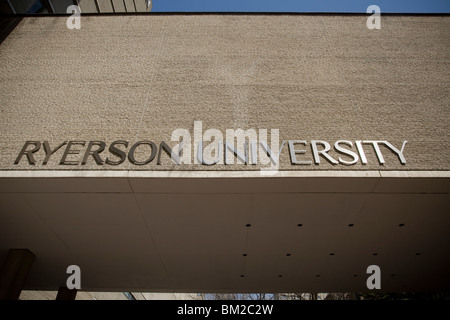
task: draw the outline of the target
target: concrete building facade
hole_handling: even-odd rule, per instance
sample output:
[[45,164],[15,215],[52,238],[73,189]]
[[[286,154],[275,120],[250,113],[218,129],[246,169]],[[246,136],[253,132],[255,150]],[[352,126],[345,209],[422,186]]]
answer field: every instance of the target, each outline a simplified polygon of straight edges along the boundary
[[[28,248],[36,257],[25,285],[26,289],[53,290],[65,285],[67,265],[79,265],[83,291],[193,292],[366,292],[367,266],[377,265],[382,269],[382,291],[436,291],[449,289],[450,201],[450,106],[450,21],[448,16],[383,15],[379,31],[366,28],[366,15],[276,14],[152,14],[148,15],[81,16],[81,30],[66,28],[67,17],[25,17],[0,45],[0,131],[0,259],[5,260],[10,248]],[[184,143],[183,153],[173,152],[182,139]]]

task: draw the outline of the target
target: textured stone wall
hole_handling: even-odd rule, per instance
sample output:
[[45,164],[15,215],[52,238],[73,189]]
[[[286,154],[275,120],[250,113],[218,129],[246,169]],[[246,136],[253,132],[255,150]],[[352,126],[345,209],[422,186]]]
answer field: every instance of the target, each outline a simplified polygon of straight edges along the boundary
[[[26,141],[48,141],[52,149],[64,141],[105,141],[107,145],[116,140],[129,140],[128,150],[137,141],[150,140],[158,144],[165,140],[171,147],[177,143],[170,141],[173,130],[180,128],[190,130],[193,139],[194,121],[202,121],[204,131],[211,128],[219,129],[225,136],[226,129],[279,129],[280,140],[324,140],[332,144],[338,140],[387,140],[399,149],[407,139],[404,153],[407,163],[403,166],[393,152],[381,147],[386,164],[380,165],[371,145],[364,146],[368,164],[333,165],[322,159],[320,165],[291,165],[287,145],[281,151],[280,170],[449,170],[450,122],[450,16],[382,16],[381,30],[366,29],[366,16],[324,15],[151,15],[144,16],[82,16],[81,30],[67,30],[65,17],[47,17],[25,18],[0,46],[0,170],[258,170],[260,165],[174,165],[165,153],[159,166],[156,159],[144,166],[133,165],[127,160],[119,165],[97,165],[93,157],[89,157],[85,165],[59,165],[65,146],[55,152],[46,165],[41,164],[46,156],[43,147],[35,154],[37,165],[30,165],[25,157],[15,166],[14,162]],[[135,158],[145,159],[150,149],[139,148]],[[310,145],[300,159],[313,161]],[[81,162],[85,148],[78,147],[82,154],[68,157]],[[100,156],[117,160],[106,150]],[[331,150],[330,156],[350,159]]]

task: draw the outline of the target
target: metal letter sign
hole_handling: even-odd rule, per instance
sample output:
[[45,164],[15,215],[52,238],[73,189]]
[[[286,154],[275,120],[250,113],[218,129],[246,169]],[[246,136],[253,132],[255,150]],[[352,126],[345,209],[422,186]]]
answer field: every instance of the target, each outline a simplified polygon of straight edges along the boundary
[[[365,166],[368,162],[366,152],[371,148],[375,154],[379,165],[385,165],[387,152],[396,156],[402,165],[407,164],[404,152],[407,141],[403,141],[402,146],[395,146],[387,140],[357,140],[353,142],[348,140],[339,140],[333,143],[321,140],[282,140],[280,148],[269,145],[266,140],[242,140],[242,145],[235,145],[227,141],[219,140],[198,140],[198,145],[191,145],[189,138],[185,144],[183,139],[177,146],[172,147],[162,140],[158,146],[155,142],[147,140],[134,143],[122,140],[118,140],[108,143],[96,140],[90,141],[65,141],[55,144],[51,144],[47,141],[26,141],[14,162],[15,165],[27,163],[34,166],[39,165],[46,166],[51,159],[59,159],[59,165],[82,166],[89,164],[117,166],[128,160],[131,164],[139,166],[148,165],[157,157],[156,165],[163,165],[162,154],[172,162],[165,162],[177,165],[191,164],[190,159],[186,159],[183,154],[193,154],[197,157],[193,163],[198,165],[235,164],[234,156],[239,160],[236,164],[245,165],[263,164],[264,156],[278,166],[283,151],[288,147],[291,165],[320,165],[323,160],[333,165],[351,166],[360,163]],[[204,159],[205,154],[211,153],[214,149],[215,156],[209,162]],[[139,159],[136,158],[136,154],[140,154]],[[258,145],[260,153],[258,158]]]

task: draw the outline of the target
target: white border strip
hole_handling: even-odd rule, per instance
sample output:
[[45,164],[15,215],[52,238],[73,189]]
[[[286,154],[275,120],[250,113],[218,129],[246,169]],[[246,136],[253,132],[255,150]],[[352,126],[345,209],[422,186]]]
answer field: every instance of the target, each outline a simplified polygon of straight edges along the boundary
[[63,170],[65,171],[51,170],[46,171],[38,170],[17,171],[11,170],[0,170],[0,178],[301,178],[313,177],[368,178],[450,178],[450,171],[353,171],[321,171],[278,171],[270,175],[261,174],[259,170],[251,171],[125,171],[114,171],[110,170],[98,171],[77,171]]

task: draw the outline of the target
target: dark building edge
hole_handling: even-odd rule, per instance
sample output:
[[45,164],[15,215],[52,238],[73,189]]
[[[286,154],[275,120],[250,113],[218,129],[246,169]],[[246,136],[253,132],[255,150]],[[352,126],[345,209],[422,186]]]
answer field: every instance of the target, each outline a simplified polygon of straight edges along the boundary
[[8,15],[3,15],[1,16],[0,17],[0,44],[4,41],[15,28],[22,20],[23,18],[22,16]]

